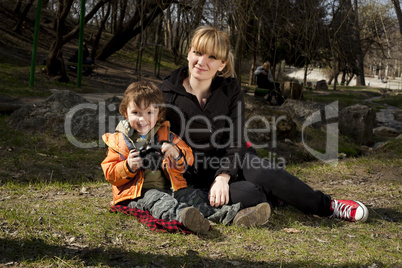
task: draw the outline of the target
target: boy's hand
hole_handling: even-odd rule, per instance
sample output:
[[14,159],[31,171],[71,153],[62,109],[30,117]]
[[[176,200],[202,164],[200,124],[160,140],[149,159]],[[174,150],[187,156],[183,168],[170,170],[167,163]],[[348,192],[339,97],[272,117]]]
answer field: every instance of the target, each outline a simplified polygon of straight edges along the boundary
[[167,143],[163,143],[161,148],[161,152],[163,153],[165,158],[169,157],[170,156],[175,159],[178,159],[180,157],[180,153],[179,149],[175,146],[171,144]]
[[142,165],[142,159],[143,158],[139,157],[139,152],[135,150],[131,150],[127,159],[127,164],[131,171],[135,171],[141,167]]

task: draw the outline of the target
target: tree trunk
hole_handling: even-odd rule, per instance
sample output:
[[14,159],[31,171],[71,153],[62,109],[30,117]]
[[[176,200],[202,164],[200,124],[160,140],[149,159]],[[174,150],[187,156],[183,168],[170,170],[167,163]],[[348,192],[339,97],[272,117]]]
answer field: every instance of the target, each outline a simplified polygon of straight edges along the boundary
[[118,1],[114,0],[116,1],[111,2],[113,3],[112,9],[111,26],[111,33],[114,34],[117,32],[117,22],[118,6]]
[[158,16],[158,20],[157,27],[155,33],[154,41],[155,45],[153,58],[154,62],[158,62],[159,58],[158,60],[159,54],[159,50],[158,45],[159,45],[161,41],[160,38],[163,21],[163,13],[162,13]]
[[392,0],[393,4],[394,4],[395,12],[396,12],[399,24],[400,35],[401,34],[402,36],[402,14],[400,0]]
[[102,19],[93,44],[91,52],[91,59],[94,64],[95,62],[96,54],[99,47],[100,40],[107,21],[109,17],[111,9],[111,4],[109,1],[108,7],[106,13]]
[[309,66],[306,60],[305,65],[304,72],[303,85],[306,86],[307,86],[307,81],[308,67]]
[[347,85],[349,85],[352,80],[354,76],[354,74],[352,73],[346,84]]
[[[46,63],[48,75],[54,76],[61,75],[62,77],[67,75],[64,68],[64,59],[59,55],[62,55],[62,49],[63,45],[73,39],[78,34],[80,25],[78,25],[71,31],[67,35],[63,36],[64,24],[67,17],[69,13],[74,0],[59,0],[59,2],[56,19],[56,40],[52,44],[49,51]],[[93,8],[85,17],[85,23],[90,20],[97,11],[106,3],[111,0],[100,0]]]
[[[17,33],[20,33],[22,25],[25,20],[28,13],[35,0],[29,0],[26,5],[22,12],[23,13],[20,13],[19,19],[16,25],[14,26],[13,31]],[[39,6],[38,8],[40,8]]]
[[171,20],[171,11],[169,7],[166,12],[166,17],[165,15],[166,20],[165,23],[166,27],[165,32],[165,46],[170,50],[172,47],[172,37]]
[[21,10],[20,12],[20,10],[22,5],[22,0],[18,0],[16,3],[15,7],[14,8],[14,13],[17,13],[15,14],[20,15]]
[[64,25],[65,20],[70,10],[72,4],[74,0],[59,0],[58,9],[56,19],[56,40],[52,44],[48,55],[46,64],[47,66],[47,70],[48,74],[52,76],[56,76],[60,74],[62,77],[67,76],[64,68],[63,71],[64,62],[62,56],[63,35],[62,36]]
[[356,86],[365,86],[364,67],[364,58],[361,45],[360,35],[358,11],[358,5],[357,0],[354,0],[354,11],[355,15],[354,22],[354,28],[356,52],[357,53],[356,58],[357,62],[358,72],[356,75]]
[[120,29],[122,27],[125,17],[126,13],[127,5],[128,0],[125,0],[120,2],[120,16],[116,22],[116,29]]
[[141,27],[146,28],[148,24],[149,24],[173,2],[174,0],[163,1],[163,4],[153,3],[145,6],[144,14],[143,25],[135,26],[140,23],[141,19],[139,14],[134,15],[126,24],[126,26],[118,31],[105,45],[101,48],[97,57],[98,60],[105,60],[111,55],[117,51],[124,47],[127,42],[137,35],[141,33]]
[[180,50],[181,36],[181,27],[178,26],[183,24],[182,23],[181,20],[183,19],[182,16],[182,7],[183,6],[179,5],[176,13],[177,15],[177,22],[176,20],[177,25],[175,28],[175,32],[173,38],[172,48],[172,52],[174,57],[174,62],[177,66],[180,63],[182,55]]

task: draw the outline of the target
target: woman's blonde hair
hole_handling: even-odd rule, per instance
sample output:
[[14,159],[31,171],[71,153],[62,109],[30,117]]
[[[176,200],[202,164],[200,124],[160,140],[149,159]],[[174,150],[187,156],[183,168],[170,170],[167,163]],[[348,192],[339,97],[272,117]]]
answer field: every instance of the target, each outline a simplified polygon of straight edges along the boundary
[[199,26],[195,31],[192,38],[189,50],[189,52],[192,48],[204,54],[209,54],[215,56],[216,59],[221,60],[227,64],[222,71],[217,73],[218,76],[226,77],[234,77],[236,76],[233,64],[234,59],[232,54],[230,51],[230,41],[228,35],[224,32],[212,27],[206,26]]
[[263,65],[263,68],[267,71],[269,71],[271,68],[270,62],[269,61],[265,61]]
[[133,101],[139,108],[143,103],[146,109],[151,104],[158,106],[159,111],[158,118],[158,122],[163,122],[165,119],[166,111],[165,102],[162,93],[159,89],[154,83],[150,82],[141,81],[139,82],[135,82],[129,85],[124,93],[123,99],[119,107],[119,112],[124,116],[126,116],[127,109],[129,102]]

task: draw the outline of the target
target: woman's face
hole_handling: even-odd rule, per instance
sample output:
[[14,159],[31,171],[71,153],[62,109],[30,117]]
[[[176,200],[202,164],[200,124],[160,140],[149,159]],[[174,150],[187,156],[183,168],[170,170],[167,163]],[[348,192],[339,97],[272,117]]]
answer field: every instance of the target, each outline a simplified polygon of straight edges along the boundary
[[188,59],[189,69],[191,76],[199,80],[212,80],[212,79],[218,71],[222,71],[225,67],[226,63],[221,60],[216,59],[214,55],[210,54],[203,54],[192,47],[188,54],[187,61]]

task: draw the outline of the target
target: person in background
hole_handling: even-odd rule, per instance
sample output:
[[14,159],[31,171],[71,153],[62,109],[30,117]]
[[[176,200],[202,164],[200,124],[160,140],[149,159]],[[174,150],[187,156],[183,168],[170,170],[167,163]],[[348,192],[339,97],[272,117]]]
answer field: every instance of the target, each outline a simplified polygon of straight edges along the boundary
[[269,61],[270,60],[265,60],[263,64],[255,69],[254,74],[256,78],[256,82],[258,87],[264,89],[268,89],[267,103],[272,104],[271,101],[273,96],[276,98],[277,93],[275,89],[276,86],[274,82],[273,76],[271,70],[271,65]]

